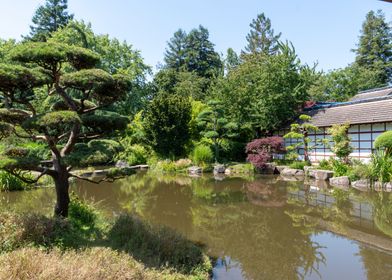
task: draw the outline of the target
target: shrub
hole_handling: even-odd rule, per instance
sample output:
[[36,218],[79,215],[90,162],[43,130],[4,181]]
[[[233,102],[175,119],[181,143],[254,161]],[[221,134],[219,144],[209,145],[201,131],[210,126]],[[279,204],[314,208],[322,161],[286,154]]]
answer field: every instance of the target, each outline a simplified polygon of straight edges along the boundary
[[267,162],[271,161],[273,157],[273,153],[280,153],[284,151],[284,141],[282,137],[273,136],[275,137],[270,137],[258,139],[253,140],[252,142],[248,143],[245,150],[248,155],[246,160],[250,162],[257,168],[264,168]]
[[378,136],[374,142],[374,147],[377,149],[384,149],[386,150],[386,154],[389,155],[392,151],[392,131],[387,131]]
[[79,229],[92,228],[96,227],[96,223],[97,215],[94,208],[78,198],[73,192],[71,195],[71,200],[69,206],[69,219],[74,226]]
[[210,147],[206,145],[199,145],[195,147],[193,151],[192,156],[193,161],[197,164],[204,164],[212,162],[214,157],[213,153]]
[[295,169],[299,169],[303,170],[305,166],[310,166],[311,164],[309,162],[305,161],[296,161],[292,163],[288,166],[291,168]]
[[388,154],[386,150],[379,150],[372,154],[371,163],[371,176],[373,180],[377,180],[383,183],[390,182],[392,177],[392,157]]
[[9,173],[4,171],[0,171],[0,191],[18,191],[27,189],[32,187],[32,185],[28,184]]
[[109,239],[113,247],[131,254],[142,261],[149,266],[159,267],[168,265],[175,268],[179,271],[187,273],[191,273],[195,267],[205,264],[202,249],[170,229],[165,227],[156,227],[142,221],[137,217],[129,215],[123,215],[118,218],[108,234]]
[[333,168],[331,164],[328,160],[324,159],[320,161],[319,164],[318,168],[320,169],[327,170],[333,170]]
[[133,144],[135,145],[128,146],[124,146],[124,151],[120,152],[116,157],[116,159],[123,160],[124,160],[130,165],[145,164],[147,161],[148,156],[148,152],[146,148],[144,146],[137,144]]
[[335,178],[336,177],[349,175],[349,172],[351,168],[349,165],[339,160],[338,160],[331,158],[331,162],[334,173]]
[[331,147],[332,152],[334,152],[337,157],[342,160],[347,164],[349,160],[349,156],[353,150],[352,146],[350,145],[351,141],[350,137],[348,135],[349,124],[341,125],[336,124],[331,127],[328,131],[328,132],[331,136],[334,143],[333,147]]
[[82,143],[76,143],[74,150],[66,159],[69,164],[73,166],[84,167],[88,166],[101,165],[112,163],[116,154],[120,152],[122,149],[121,145],[117,142],[113,140],[104,139],[102,140],[91,140],[88,144]]
[[357,162],[355,163],[354,163],[348,173],[348,175],[351,181],[353,181],[361,179],[370,179],[372,175],[371,174],[371,166],[363,163],[361,162]]

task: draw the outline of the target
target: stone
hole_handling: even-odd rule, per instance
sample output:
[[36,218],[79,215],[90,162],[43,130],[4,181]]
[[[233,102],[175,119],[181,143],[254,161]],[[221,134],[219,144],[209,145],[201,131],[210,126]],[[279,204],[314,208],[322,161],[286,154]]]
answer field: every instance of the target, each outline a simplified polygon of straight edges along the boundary
[[330,185],[335,186],[346,187],[348,188],[350,184],[350,180],[349,180],[348,176],[342,176],[338,177],[333,177],[329,179],[329,181]]
[[192,166],[188,168],[188,173],[192,175],[194,175],[201,174],[202,172],[202,168],[197,166]]
[[225,169],[225,170],[224,174],[229,175],[232,173],[230,168],[229,168]]
[[224,165],[215,165],[213,170],[213,174],[224,174],[226,169]]
[[257,168],[257,171],[262,174],[275,174],[277,173],[276,168],[276,164],[274,163],[266,163],[265,167],[263,168]]
[[116,162],[115,167],[120,168],[128,168],[130,167],[128,163],[124,161],[119,160],[119,161]]
[[280,174],[284,169],[288,168],[288,166],[275,166],[276,171]]
[[329,170],[315,170],[315,175],[314,173],[316,180],[328,180],[328,179],[333,177],[334,172]]
[[360,190],[361,191],[367,191],[369,190],[371,185],[369,180],[365,179],[361,179],[363,180],[359,180],[352,182],[351,186],[356,189]]
[[292,176],[303,177],[305,175],[304,171],[299,169],[286,168],[284,169],[280,172],[281,175],[286,176]]
[[304,170],[305,176],[312,177],[314,177],[314,170],[315,170],[313,166],[304,166]]
[[312,178],[316,178],[316,171],[318,170],[314,169],[309,169],[308,172],[307,176]]
[[375,182],[374,184],[374,188],[376,191],[380,191],[391,192],[392,190],[392,183],[390,182],[381,184],[380,182]]

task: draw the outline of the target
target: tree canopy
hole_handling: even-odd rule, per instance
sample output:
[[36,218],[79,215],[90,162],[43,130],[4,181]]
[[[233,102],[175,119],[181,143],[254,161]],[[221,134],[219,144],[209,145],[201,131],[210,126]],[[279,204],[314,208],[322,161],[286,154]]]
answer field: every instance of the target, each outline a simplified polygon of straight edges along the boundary
[[[44,142],[52,154],[51,161],[53,168],[46,168],[39,163],[44,158],[37,158],[27,149],[12,146],[0,155],[0,168],[14,175],[23,180],[32,181],[25,177],[23,171],[33,171],[41,173],[35,180],[46,174],[53,178],[56,186],[57,200],[55,214],[62,216],[67,216],[69,199],[68,189],[69,185],[68,178],[78,176],[71,172],[72,167],[67,164],[67,159],[74,151],[74,147],[78,142],[101,138],[106,134],[111,133],[117,129],[124,129],[128,123],[117,116],[114,121],[110,115],[98,113],[109,105],[123,97],[130,89],[131,84],[127,77],[119,74],[113,75],[103,70],[93,68],[99,61],[99,55],[87,49],[60,43],[50,42],[31,42],[17,45],[10,51],[9,56],[14,64],[0,64],[0,94],[4,108],[0,109],[0,120],[3,134],[11,134],[18,138],[27,139],[33,142]],[[36,93],[46,87],[46,96],[51,97],[56,97],[59,101],[52,106],[50,111],[40,112],[35,105]],[[110,127],[99,125],[110,122]]]
[[30,34],[25,38],[34,41],[46,41],[50,37],[52,32],[56,31],[58,29],[67,25],[69,21],[73,19],[73,14],[69,14],[67,10],[68,9],[67,0],[46,0],[44,5],[41,5],[36,11],[32,19],[33,25],[30,26]]

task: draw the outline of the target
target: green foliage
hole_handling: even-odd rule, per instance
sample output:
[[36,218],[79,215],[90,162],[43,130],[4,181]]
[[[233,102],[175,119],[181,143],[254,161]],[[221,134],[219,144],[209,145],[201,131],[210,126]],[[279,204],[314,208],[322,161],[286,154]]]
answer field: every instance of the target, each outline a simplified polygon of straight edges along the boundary
[[10,93],[15,90],[18,89],[26,91],[31,89],[37,86],[45,85],[49,80],[47,76],[39,69],[31,69],[18,65],[13,65],[0,63],[0,91],[8,92]]
[[31,28],[30,35],[25,39],[36,41],[46,41],[51,35],[51,33],[64,26],[73,18],[73,14],[68,14],[67,9],[67,0],[46,0],[44,5],[39,6],[34,15],[32,19],[33,25],[29,27]]
[[391,26],[386,20],[384,15],[380,9],[378,12],[371,11],[367,14],[364,22],[362,28],[357,49],[353,50],[356,54],[355,64],[363,69],[371,70],[373,72],[378,74],[375,79],[379,86],[386,85],[391,82],[392,74],[392,66],[391,62],[392,58],[392,37]]
[[251,29],[246,37],[248,45],[245,48],[246,52],[251,53],[261,53],[267,55],[272,55],[277,52],[279,47],[278,44],[281,34],[280,32],[275,36],[271,23],[270,19],[263,13],[258,14],[256,19],[254,19],[250,25]]
[[82,200],[79,199],[76,194],[72,193],[71,196],[71,202],[69,206],[69,219],[72,224],[76,229],[81,230],[87,230],[92,229],[96,226],[97,218],[97,213],[93,207]]
[[5,170],[34,170],[34,168],[40,164],[40,160],[34,152],[35,151],[30,149],[19,147],[11,147],[6,149],[1,153],[0,158],[0,169]]
[[189,122],[191,119],[191,105],[189,98],[177,95],[172,95],[165,93],[159,93],[152,101],[145,115],[145,130],[147,138],[154,150],[160,155],[164,157],[179,156],[183,154],[185,150],[184,148],[190,139],[189,128]]
[[198,125],[202,130],[201,134],[204,137],[212,140],[215,149],[214,154],[216,163],[219,159],[219,152],[220,144],[226,139],[233,138],[237,136],[238,124],[231,122],[224,116],[224,112],[223,103],[218,100],[210,100],[207,104],[208,106],[204,110],[200,112],[197,118]]
[[318,167],[319,169],[326,170],[333,170],[333,168],[330,161],[329,161],[325,159],[324,159],[320,161]]
[[119,114],[115,112],[96,110],[98,111],[88,114],[82,116],[82,121],[83,125],[92,131],[96,133],[105,134],[109,134],[118,131],[122,131],[126,129],[129,122],[128,118]]
[[378,150],[372,154],[371,163],[371,176],[373,180],[376,180],[382,183],[386,183],[391,181],[392,177],[392,157],[384,150]]
[[214,156],[212,151],[210,147],[205,145],[199,145],[195,147],[192,153],[192,160],[197,164],[201,164],[203,165],[207,163],[211,163],[213,160]]
[[388,155],[391,154],[392,150],[392,131],[386,131],[377,137],[374,142],[374,147],[377,149],[384,149]]
[[10,57],[13,60],[25,63],[36,63],[40,66],[46,69],[51,69],[55,70],[57,63],[68,62],[77,70],[84,68],[93,68],[99,61],[99,56],[95,53],[87,49],[60,43],[51,42],[41,43],[43,42],[35,43],[27,42],[29,43],[20,44],[11,50]]
[[74,126],[76,124],[80,124],[81,120],[79,116],[76,112],[70,111],[56,111],[54,112],[50,112],[45,114],[30,118],[23,122],[22,127],[26,130],[34,130],[47,135],[54,136],[59,136],[70,131]]
[[66,162],[71,165],[74,166],[82,167],[98,165],[105,165],[113,162],[115,157],[122,149],[121,145],[117,142],[113,140],[103,139],[101,140],[92,140],[86,144],[84,143],[77,143],[72,153],[66,157]]
[[350,172],[351,168],[351,166],[346,163],[342,162],[342,161],[331,158],[330,160],[331,162],[333,172],[334,170],[334,175],[335,177],[344,176],[348,176]]
[[187,34],[181,29],[174,33],[174,37],[170,39],[164,58],[167,68],[175,69],[177,71],[195,72],[198,76],[206,78],[212,78],[220,74],[222,69],[222,63],[219,55],[214,49],[214,44],[209,41],[209,33],[207,29],[200,25],[197,29],[193,29]]
[[19,191],[28,189],[32,187],[31,185],[26,183],[9,173],[4,171],[0,171],[0,192],[5,191]]
[[308,162],[304,161],[296,161],[292,162],[289,166],[291,168],[295,169],[299,169],[303,170],[305,166],[309,166],[312,165]]
[[350,126],[349,124],[341,125],[335,124],[330,129],[329,127],[328,132],[331,136],[334,143],[335,144],[331,147],[331,151],[340,159],[347,163],[349,162],[349,155],[352,153],[353,149],[351,145],[351,140],[349,136],[348,135],[348,130]]
[[307,91],[310,84],[309,76],[313,70],[307,66],[301,64],[293,48],[287,45],[281,45],[280,49],[276,55],[268,56],[259,53],[245,56],[243,62],[229,73],[226,78],[220,79],[214,86],[212,90],[212,95],[217,99],[221,100],[225,109],[225,117],[231,121],[237,123],[246,137],[243,142],[247,142],[256,138],[259,133],[271,132],[279,128],[289,120],[294,118],[297,114],[297,110],[307,98]]
[[350,181],[353,181],[363,179],[371,179],[372,177],[372,169],[370,164],[365,164],[361,162],[355,162],[351,167],[351,168],[348,173],[348,175],[350,179]]
[[125,149],[116,155],[116,159],[120,160],[124,160],[130,165],[145,164],[147,161],[149,154],[147,150],[144,146],[137,144],[129,145],[125,145],[124,141],[121,141],[121,143],[124,148]]
[[316,132],[318,129],[318,127],[311,124],[311,117],[303,114],[299,116],[300,123],[291,124],[290,132],[289,132],[283,136],[285,138],[298,139],[297,143],[285,148],[294,155],[292,159],[296,159],[299,155],[295,152],[299,148],[304,148],[304,160],[309,162],[309,152],[315,148],[320,142],[316,140],[316,142],[313,146],[309,145],[312,141],[310,137],[308,136],[310,132]]

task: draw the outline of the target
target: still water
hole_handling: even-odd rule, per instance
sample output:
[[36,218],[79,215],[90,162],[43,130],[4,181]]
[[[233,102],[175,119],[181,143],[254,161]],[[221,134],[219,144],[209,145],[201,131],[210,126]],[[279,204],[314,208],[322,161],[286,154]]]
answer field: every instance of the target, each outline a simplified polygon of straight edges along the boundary
[[[211,176],[196,178],[169,175],[161,176],[142,172],[116,182],[97,185],[81,182],[76,183],[71,187],[79,196],[95,202],[108,215],[117,215],[124,211],[136,213],[152,223],[165,225],[180,232],[189,239],[205,245],[208,254],[216,258],[213,274],[213,279],[372,279],[377,280],[392,279],[392,193],[363,193],[330,188],[328,185],[318,185],[314,182],[286,181],[276,176],[257,176],[253,178],[215,178]],[[49,188],[25,192],[0,193],[0,206],[19,211],[39,210],[43,212],[51,211],[54,201],[54,190]]]

